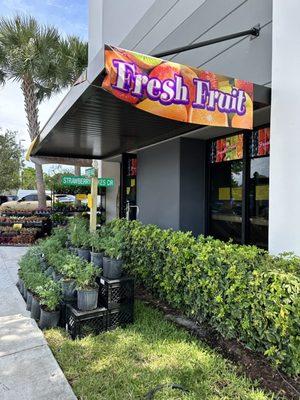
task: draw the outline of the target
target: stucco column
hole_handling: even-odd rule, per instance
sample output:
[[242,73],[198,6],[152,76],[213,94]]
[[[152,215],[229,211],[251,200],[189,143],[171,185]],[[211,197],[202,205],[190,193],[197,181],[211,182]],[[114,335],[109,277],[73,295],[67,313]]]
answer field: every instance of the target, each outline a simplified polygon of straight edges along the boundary
[[300,256],[300,50],[300,27],[298,16],[300,9],[299,0],[273,0],[273,25],[272,66],[272,95],[271,120],[270,180],[270,204],[269,227],[269,249],[271,253],[277,253],[285,251],[293,251]]

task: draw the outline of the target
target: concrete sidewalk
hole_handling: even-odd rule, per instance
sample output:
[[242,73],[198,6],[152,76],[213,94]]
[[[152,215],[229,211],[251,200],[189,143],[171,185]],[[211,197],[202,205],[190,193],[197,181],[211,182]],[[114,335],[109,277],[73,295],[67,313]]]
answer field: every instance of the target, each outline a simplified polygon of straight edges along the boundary
[[76,397],[50,350],[42,332],[26,310],[26,305],[15,285],[17,281],[18,259],[26,252],[27,248],[17,247],[0,247],[0,400],[76,400]]

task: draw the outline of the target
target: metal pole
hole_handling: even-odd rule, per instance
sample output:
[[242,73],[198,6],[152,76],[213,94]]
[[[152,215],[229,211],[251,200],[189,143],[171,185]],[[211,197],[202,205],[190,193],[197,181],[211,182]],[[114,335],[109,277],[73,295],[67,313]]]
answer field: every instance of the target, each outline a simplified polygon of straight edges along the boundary
[[187,51],[197,48],[204,47],[213,44],[229,40],[236,38],[250,35],[253,36],[258,37],[260,33],[260,28],[259,26],[257,27],[252,27],[251,29],[231,34],[223,36],[218,38],[207,40],[202,42],[180,47],[154,54],[152,56],[157,58],[164,57],[170,55]]
[[91,179],[91,190],[92,206],[90,209],[90,231],[92,232],[96,231],[97,219],[97,206],[98,186],[98,165],[96,161],[93,162],[93,166],[95,169],[95,173],[93,177]]

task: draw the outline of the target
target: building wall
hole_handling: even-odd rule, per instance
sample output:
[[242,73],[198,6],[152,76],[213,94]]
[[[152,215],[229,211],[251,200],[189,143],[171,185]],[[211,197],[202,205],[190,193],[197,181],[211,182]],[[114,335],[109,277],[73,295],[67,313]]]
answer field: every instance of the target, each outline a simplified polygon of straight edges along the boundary
[[183,138],[170,141],[138,152],[137,198],[137,203],[139,207],[139,219],[144,223],[152,223],[164,228],[168,228],[179,229],[185,231],[191,231],[196,235],[204,233],[205,223],[205,142],[200,140]]
[[210,70],[214,72],[253,81],[260,84],[269,85],[271,81],[272,21],[272,0],[163,0],[141,0],[137,1],[129,0],[89,0],[90,11],[89,32],[89,43],[90,57],[94,57],[101,48],[104,42],[144,53],[154,53],[181,46],[248,29],[260,23],[262,30],[259,38],[252,40],[248,37],[235,39],[225,42],[167,57],[173,61]]
[[179,207],[180,185],[180,140],[178,139],[137,152],[138,165],[137,186],[137,203],[139,207],[139,219],[144,223],[152,223],[164,228],[168,228],[179,229]]
[[299,106],[300,108],[299,86],[300,56],[298,50],[300,46],[300,26],[296,16],[299,9],[299,1],[295,0],[286,1],[274,0],[273,9],[273,50],[272,73],[272,91],[270,161],[270,204],[269,227],[269,249],[273,254],[285,251],[293,251],[300,255],[299,227],[300,223],[299,202],[300,196],[299,173],[299,159],[300,137],[299,133],[300,121]]

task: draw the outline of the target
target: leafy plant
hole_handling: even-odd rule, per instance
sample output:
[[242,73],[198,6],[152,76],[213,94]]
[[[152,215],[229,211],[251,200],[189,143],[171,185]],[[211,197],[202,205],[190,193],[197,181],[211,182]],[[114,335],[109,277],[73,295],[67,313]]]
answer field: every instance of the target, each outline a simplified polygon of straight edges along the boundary
[[119,232],[115,232],[113,236],[107,236],[102,239],[102,244],[104,248],[105,255],[112,259],[116,259],[119,260],[122,258],[124,247],[123,234],[120,230]]
[[96,287],[95,279],[97,274],[96,270],[92,264],[85,261],[86,260],[81,260],[81,267],[77,272],[76,281],[76,285],[77,289],[81,290],[88,289]]
[[103,228],[100,229],[95,232],[91,233],[90,238],[90,243],[93,252],[100,253],[104,252],[105,248],[105,233]]
[[43,286],[39,286],[37,289],[37,293],[38,295],[40,300],[40,304],[48,311],[54,311],[58,310],[61,299],[61,292],[60,285],[56,282],[49,280]]
[[80,274],[80,270],[85,267],[84,266],[82,259],[74,255],[70,254],[68,254],[64,261],[61,265],[61,271],[64,280],[69,280],[74,279]]
[[[157,295],[198,320],[206,320],[224,336],[241,340],[249,347],[266,355],[275,365],[279,366],[292,376],[300,373],[300,345],[299,341],[300,321],[300,258],[292,254],[286,254],[274,257],[267,252],[254,246],[243,246],[224,242],[208,237],[195,238],[190,233],[178,232],[171,230],[163,230],[154,225],[144,225],[137,221],[115,220],[109,226],[115,236],[107,239],[105,253],[115,257],[115,242],[122,255],[127,271],[143,283]],[[121,240],[115,239],[119,232]]]
[[85,247],[85,246],[89,247],[90,240],[87,222],[84,218],[79,217],[75,217],[77,218],[72,219],[69,224],[69,230],[71,242],[73,246],[78,247]]

